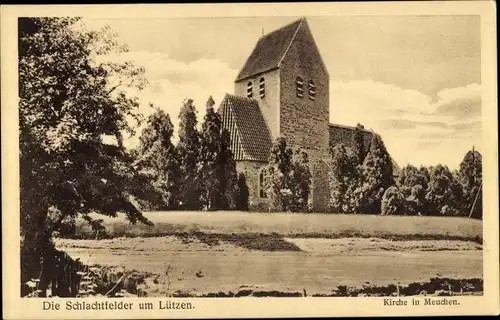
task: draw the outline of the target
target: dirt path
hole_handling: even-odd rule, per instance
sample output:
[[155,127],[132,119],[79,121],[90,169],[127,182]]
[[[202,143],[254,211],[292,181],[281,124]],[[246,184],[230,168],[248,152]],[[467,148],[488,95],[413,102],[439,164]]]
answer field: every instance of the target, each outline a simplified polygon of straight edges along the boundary
[[[74,258],[80,258],[84,263],[124,267],[129,270],[144,271],[159,275],[157,283],[148,290],[150,296],[163,295],[168,285],[172,291],[190,292],[198,294],[213,292],[230,291],[236,292],[242,287],[258,288],[262,290],[301,291],[305,289],[310,293],[318,294],[329,293],[335,287],[342,285],[359,287],[364,284],[379,285],[425,281],[435,277],[464,278],[482,278],[482,248],[475,243],[458,241],[404,241],[400,242],[375,239],[285,239],[299,247],[301,251],[284,251],[272,252],[251,250],[228,243],[222,243],[210,245],[192,239],[188,241],[174,237],[159,237],[157,238],[120,238],[108,240],[57,240],[57,246],[67,252]],[[170,265],[169,274],[165,274]]]

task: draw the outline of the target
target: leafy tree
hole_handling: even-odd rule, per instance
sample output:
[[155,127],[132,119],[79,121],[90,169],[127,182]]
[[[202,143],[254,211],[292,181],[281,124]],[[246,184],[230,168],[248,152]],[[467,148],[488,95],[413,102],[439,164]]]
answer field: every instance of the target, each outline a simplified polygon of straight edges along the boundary
[[362,213],[373,214],[380,213],[381,207],[381,199],[386,189],[395,184],[393,173],[392,161],[380,136],[378,135],[374,135],[371,142],[369,151],[367,154],[362,167],[363,180],[361,185],[358,189],[359,196],[358,211]]
[[308,165],[307,154],[300,150],[296,150],[295,155],[287,145],[285,138],[280,137],[275,142],[272,147],[268,165],[266,169],[267,175],[267,192],[272,202],[271,207],[273,210],[284,211],[293,211],[304,210],[308,204],[308,195],[310,190],[311,174]]
[[238,176],[237,187],[236,204],[236,208],[237,210],[248,211],[249,209],[249,189],[246,180],[245,174],[243,173],[239,173]]
[[428,179],[422,166],[420,169],[419,169],[412,165],[408,165],[402,169],[397,181],[397,185],[405,200],[406,211],[408,214],[421,215],[426,215],[425,191],[426,191],[428,183]]
[[19,56],[18,60],[19,76],[20,174],[22,252],[21,281],[41,276],[39,286],[42,297],[45,293],[55,264],[53,260],[52,233],[59,230],[65,221],[71,221],[78,213],[90,221],[89,212],[97,212],[112,216],[124,211],[131,222],[141,221],[148,222],[134,204],[133,197],[143,197],[150,185],[136,174],[131,154],[126,151],[122,144],[124,134],[135,134],[134,127],[127,119],[142,120],[137,112],[138,100],[127,96],[125,90],[131,86],[141,89],[147,84],[142,75],[144,70],[129,62],[122,64],[96,61],[99,56],[127,49],[118,47],[108,27],[100,31],[86,31],[82,29],[78,18],[20,18],[18,22]]
[[367,152],[364,140],[363,131],[363,126],[359,124],[358,124],[354,130],[353,143],[352,151],[354,164],[357,165],[362,165],[366,156]]
[[343,212],[341,213],[349,212],[351,207],[349,202],[352,194],[347,191],[352,191],[354,180],[356,177],[356,166],[347,152],[346,148],[341,144],[334,147],[331,151],[331,155],[332,157],[329,175],[330,195],[330,210],[333,212]]
[[139,146],[137,150],[138,156],[137,166],[140,172],[153,182],[154,187],[162,197],[161,201],[151,205],[156,209],[177,209],[179,205],[179,188],[181,183],[180,166],[179,159],[176,148],[171,141],[174,129],[169,115],[157,107],[151,116],[147,119],[147,126],[142,133]]
[[220,175],[223,176],[217,180],[220,181],[219,191],[223,196],[220,205],[220,209],[234,209],[236,206],[236,197],[238,193],[238,174],[236,168],[236,163],[232,152],[230,148],[230,134],[227,129],[223,129],[221,137],[221,145],[218,158],[219,167],[222,168]]
[[425,198],[429,206],[429,214],[434,215],[457,215],[461,214],[460,209],[460,204],[462,200],[462,192],[460,184],[458,183],[457,176],[452,173],[446,166],[440,164],[434,167],[431,167],[430,174],[430,179]]
[[183,181],[180,188],[180,196],[181,208],[185,210],[200,210],[202,207],[202,201],[201,197],[202,189],[201,173],[199,159],[200,159],[201,139],[200,134],[197,129],[197,123],[196,109],[191,98],[184,101],[179,114],[180,123],[179,128],[179,141],[177,147],[180,163],[181,173]]
[[202,167],[201,171],[203,184],[202,200],[205,206],[209,209],[227,209],[235,207],[235,202],[237,178],[236,166],[230,146],[230,136],[228,131],[222,128],[222,120],[219,114],[213,110],[214,101],[211,95],[207,102],[207,110],[202,128],[201,139],[202,145],[200,158]]
[[309,167],[309,163],[308,154],[304,151],[300,149],[296,149],[293,157],[291,177],[291,187],[293,196],[293,203],[291,211],[298,212],[305,212],[308,208],[311,183],[312,176]]
[[[462,188],[464,198],[463,209],[468,213],[473,209],[472,217],[482,218],[482,194],[481,190],[482,184],[482,155],[476,151],[472,150],[467,152],[459,167],[458,180]],[[473,204],[474,208],[472,208]]]
[[384,215],[395,215],[393,214],[404,215],[405,213],[405,207],[403,194],[400,191],[396,186],[390,186],[385,192],[382,198],[381,207],[381,214]]

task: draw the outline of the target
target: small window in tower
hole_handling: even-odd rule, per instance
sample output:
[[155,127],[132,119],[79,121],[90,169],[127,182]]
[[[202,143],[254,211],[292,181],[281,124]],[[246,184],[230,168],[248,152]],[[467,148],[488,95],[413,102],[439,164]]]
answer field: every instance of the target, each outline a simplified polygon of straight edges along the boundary
[[266,181],[265,170],[263,167],[259,172],[259,197],[262,198],[267,198],[267,194],[265,190],[265,183]]
[[260,98],[264,98],[265,96],[265,82],[264,78],[260,78],[259,83],[259,92]]
[[296,96],[302,98],[304,96],[303,79],[301,77],[297,77],[296,80]]
[[311,79],[308,83],[308,89],[309,97],[311,100],[315,100],[316,90],[316,88],[313,81]]
[[248,98],[252,98],[253,94],[253,86],[251,81],[247,83],[247,96]]

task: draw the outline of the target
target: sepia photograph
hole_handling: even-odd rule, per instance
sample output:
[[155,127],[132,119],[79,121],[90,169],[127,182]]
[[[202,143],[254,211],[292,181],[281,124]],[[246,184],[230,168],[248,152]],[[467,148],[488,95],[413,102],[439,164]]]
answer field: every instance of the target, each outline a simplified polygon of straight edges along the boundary
[[[18,132],[6,138],[15,143],[18,183],[9,186],[18,201],[16,218],[11,228],[20,238],[8,239],[10,248],[17,250],[19,278],[15,279],[19,301],[38,301],[38,312],[64,310],[75,313],[102,310],[191,310],[198,305],[188,298],[221,298],[227,304],[247,298],[257,301],[303,298],[334,303],[341,298],[379,298],[379,307],[413,306],[452,309],[467,299],[485,299],[485,260],[498,255],[498,246],[485,248],[487,221],[498,223],[498,194],[483,201],[497,186],[497,134],[483,120],[497,110],[491,88],[485,101],[485,82],[484,42],[481,13],[433,14],[364,14],[355,10],[345,14],[321,14],[301,9],[263,14],[207,15],[133,15],[134,4],[121,17],[111,5],[107,14],[83,14],[76,7],[71,14],[17,14],[9,32],[18,47],[11,47],[17,85],[16,106],[2,104],[2,118],[7,107],[15,117],[8,121]],[[498,230],[493,230],[489,239],[498,239]],[[489,293],[498,296],[498,285]]]

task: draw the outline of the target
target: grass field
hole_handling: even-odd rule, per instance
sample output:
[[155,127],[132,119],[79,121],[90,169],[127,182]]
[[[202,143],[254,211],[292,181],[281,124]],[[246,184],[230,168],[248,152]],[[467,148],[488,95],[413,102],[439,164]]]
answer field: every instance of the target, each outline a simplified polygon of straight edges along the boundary
[[408,284],[428,281],[432,278],[471,279],[482,279],[482,221],[460,218],[307,214],[277,214],[230,212],[148,212],[144,214],[154,225],[130,225],[123,217],[113,218],[100,217],[107,231],[104,239],[96,240],[89,227],[80,221],[77,227],[76,239],[56,239],[57,247],[87,264],[132,270],[147,274],[146,288],[149,296],[162,296],[174,292],[195,296],[225,292],[256,291],[301,292],[305,290],[310,294],[329,295],[334,288],[344,286],[359,287],[368,285],[381,285]]
[[[459,240],[482,242],[482,221],[473,219],[442,217],[396,216],[351,215],[333,214],[259,213],[234,212],[145,212],[145,217],[155,224],[151,227],[143,224],[130,225],[123,215],[115,218],[98,215],[92,216],[97,219],[103,219],[103,223],[110,237],[133,236],[156,236],[196,232],[208,234],[277,234],[282,236],[314,238],[373,237],[400,240],[438,239]],[[92,231],[86,222],[80,220],[77,225],[76,238],[89,238],[93,236]]]

